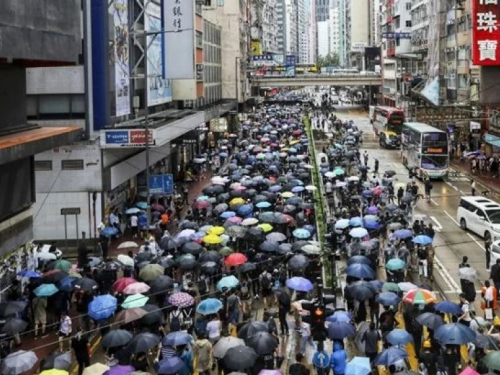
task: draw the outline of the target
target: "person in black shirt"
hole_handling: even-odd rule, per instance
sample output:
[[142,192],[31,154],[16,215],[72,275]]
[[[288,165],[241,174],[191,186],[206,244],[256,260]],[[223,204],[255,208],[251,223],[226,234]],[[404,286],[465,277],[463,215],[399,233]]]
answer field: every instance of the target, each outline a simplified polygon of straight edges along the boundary
[[73,339],[72,338],[71,346],[75,353],[76,358],[78,363],[78,374],[82,375],[85,367],[89,367],[90,365],[89,351],[90,347],[88,339],[83,335],[83,327],[79,327],[77,333]]
[[296,361],[297,362],[289,366],[289,371],[287,372],[291,375],[310,375],[310,370],[302,363],[304,359],[304,357],[301,353],[297,353],[295,357]]

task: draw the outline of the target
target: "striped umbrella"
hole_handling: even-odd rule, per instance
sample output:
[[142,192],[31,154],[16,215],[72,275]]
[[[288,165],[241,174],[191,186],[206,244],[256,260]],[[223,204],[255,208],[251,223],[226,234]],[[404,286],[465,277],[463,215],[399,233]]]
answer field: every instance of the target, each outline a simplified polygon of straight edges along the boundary
[[435,294],[425,289],[419,288],[417,289],[411,290],[405,294],[403,298],[403,302],[410,304],[419,305],[424,304],[433,303],[437,301]]

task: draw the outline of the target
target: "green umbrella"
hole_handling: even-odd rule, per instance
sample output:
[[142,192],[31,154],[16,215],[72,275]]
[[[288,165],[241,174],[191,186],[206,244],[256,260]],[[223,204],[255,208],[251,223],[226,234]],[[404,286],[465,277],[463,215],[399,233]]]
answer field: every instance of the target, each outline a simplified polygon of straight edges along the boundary
[[230,248],[226,246],[227,247],[224,247],[219,250],[219,254],[221,254],[223,256],[227,256],[233,253],[234,251]]
[[382,291],[385,292],[393,292],[397,293],[401,291],[401,290],[398,285],[398,284],[390,282],[385,282],[382,287]]
[[339,176],[345,174],[345,171],[343,169],[339,168],[337,169],[336,169],[332,172],[337,176]]
[[70,262],[66,260],[58,260],[52,265],[53,269],[58,269],[61,271],[66,272],[70,270],[72,266],[71,262]]
[[122,307],[126,309],[141,307],[142,307],[147,304],[149,297],[145,296],[141,294],[134,294],[136,295],[132,295],[128,296],[122,304]]
[[391,259],[387,262],[386,267],[389,271],[393,271],[402,270],[404,267],[405,269],[406,264],[404,261],[398,258],[395,258]]
[[487,353],[483,360],[488,369],[500,371],[500,351],[494,351]]
[[343,145],[336,143],[335,142],[334,146],[339,149],[343,149]]
[[158,264],[147,264],[147,265],[143,267],[140,271],[139,276],[142,280],[147,281],[151,281],[164,274],[164,269],[165,268]]

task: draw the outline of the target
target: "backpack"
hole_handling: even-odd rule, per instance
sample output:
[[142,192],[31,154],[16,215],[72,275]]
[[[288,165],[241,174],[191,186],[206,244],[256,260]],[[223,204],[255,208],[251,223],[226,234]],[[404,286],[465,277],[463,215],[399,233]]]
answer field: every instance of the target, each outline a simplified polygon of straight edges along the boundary
[[261,276],[261,284],[263,289],[271,289],[271,281],[272,283],[271,277],[269,273],[267,273]]
[[198,285],[198,289],[200,296],[200,297],[204,297],[209,291],[208,289],[207,282],[206,280],[200,280],[199,287]]
[[191,307],[189,310],[185,309],[182,310],[183,316],[184,317],[183,322],[185,325],[190,326],[193,324],[192,318],[192,314],[193,312]]
[[243,298],[244,298],[248,297],[249,293],[248,284],[247,282],[243,282],[241,285],[240,291]]
[[436,373],[436,375],[448,375],[448,373],[446,369],[442,368],[440,369],[438,369]]
[[196,360],[197,358],[197,367],[200,368],[204,368],[208,367],[210,363],[209,350],[208,345],[202,345],[204,346],[196,345],[197,353]]
[[170,330],[171,332],[180,331],[181,326],[180,315],[182,313],[178,312],[172,312],[172,316],[170,324]]

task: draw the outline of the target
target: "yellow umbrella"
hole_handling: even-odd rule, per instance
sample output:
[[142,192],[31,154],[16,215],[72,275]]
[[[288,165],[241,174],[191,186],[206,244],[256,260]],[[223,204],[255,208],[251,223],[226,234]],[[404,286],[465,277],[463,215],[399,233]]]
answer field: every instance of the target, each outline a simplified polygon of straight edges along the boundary
[[102,374],[108,370],[109,370],[109,366],[107,366],[101,363],[96,363],[88,367],[86,367],[83,371],[83,375],[91,375]]
[[261,228],[264,232],[267,232],[265,233],[272,231],[273,229],[272,225],[271,225],[267,223],[264,223],[257,226],[257,227]]
[[284,192],[280,195],[284,198],[290,198],[295,196],[292,192],[286,191],[288,192]]
[[289,148],[288,147],[285,147],[280,150],[284,152],[289,151]]
[[208,232],[209,235],[212,235],[219,236],[225,232],[225,228],[221,226],[214,226],[216,227],[212,227]]
[[211,234],[208,235],[203,237],[202,240],[204,243],[209,244],[220,244],[223,240],[219,236]]
[[50,370],[46,370],[40,373],[39,375],[69,375],[69,372],[64,370],[56,369],[48,369]]
[[241,205],[245,204],[245,200],[243,198],[239,197],[235,198],[234,198],[230,201],[230,205],[232,206],[234,205],[238,205],[242,204]]
[[300,143],[300,140],[294,140],[290,142],[290,146],[291,144],[292,146],[296,144]]

